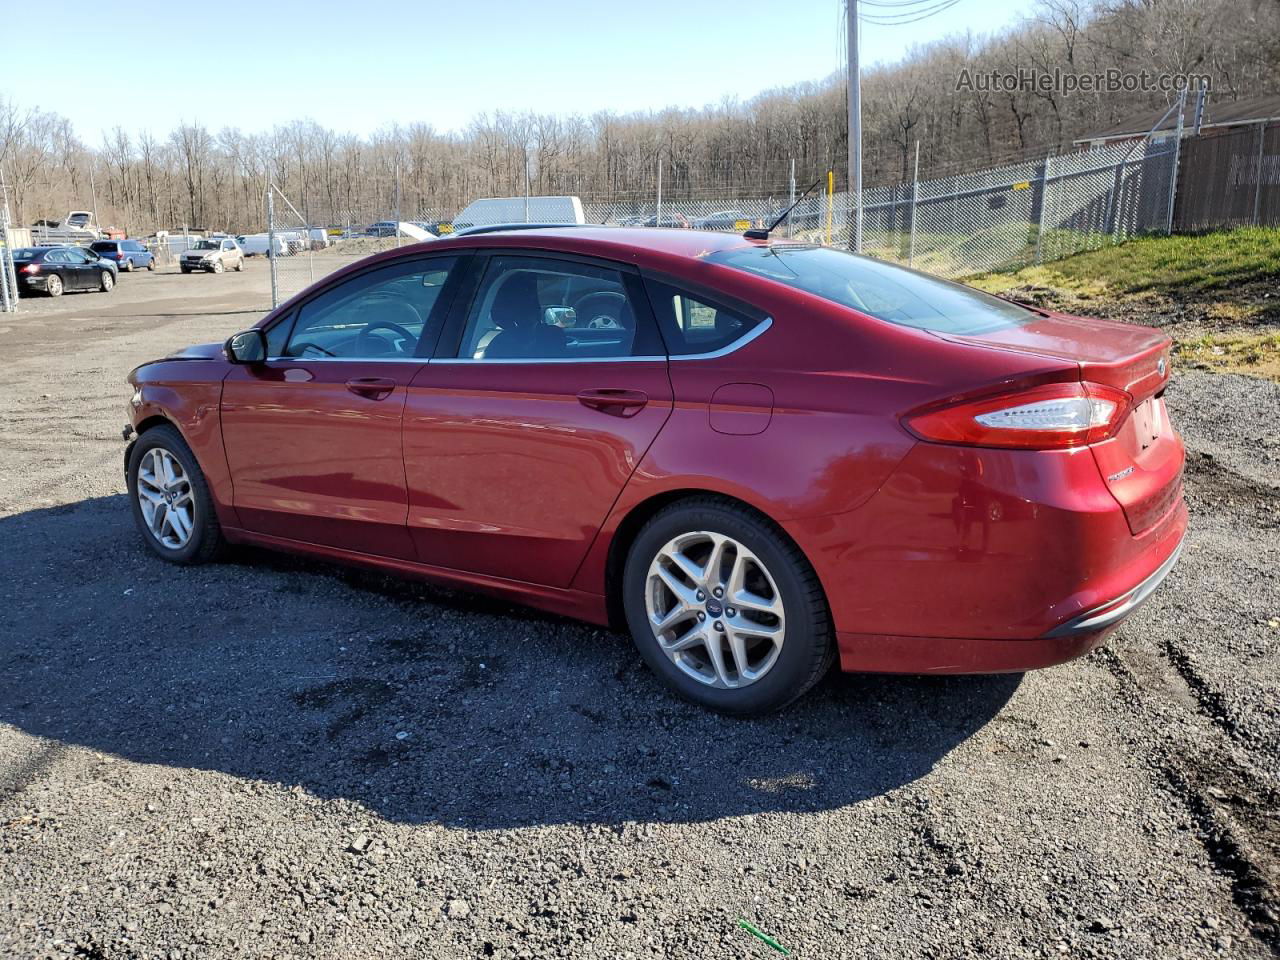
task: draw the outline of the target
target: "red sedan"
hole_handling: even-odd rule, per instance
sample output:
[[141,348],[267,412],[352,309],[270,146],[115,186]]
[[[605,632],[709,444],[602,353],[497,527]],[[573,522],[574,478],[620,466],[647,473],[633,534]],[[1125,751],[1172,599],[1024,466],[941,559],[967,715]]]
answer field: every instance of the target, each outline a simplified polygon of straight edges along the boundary
[[626,625],[648,665],[680,694],[716,710],[749,714],[781,707],[812,687],[837,656],[843,670],[954,673],[1018,671],[1060,663],[1091,649],[1158,586],[1177,558],[1187,521],[1181,486],[1184,448],[1166,415],[1170,339],[1157,330],[1043,312],[889,264],[824,248],[702,232],[580,227],[489,232],[392,250],[334,273],[223,344],[202,345],[134,370],[126,466],[132,509],[146,543],[177,564],[210,561],[224,543],[252,543],[474,588],[600,624]]

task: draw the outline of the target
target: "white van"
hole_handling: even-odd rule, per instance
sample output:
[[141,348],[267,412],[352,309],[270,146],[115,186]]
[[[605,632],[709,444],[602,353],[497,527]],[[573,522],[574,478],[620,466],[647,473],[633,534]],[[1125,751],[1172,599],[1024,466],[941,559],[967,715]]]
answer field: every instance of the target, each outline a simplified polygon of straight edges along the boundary
[[451,225],[452,232],[474,226],[525,222],[551,224],[586,224],[581,199],[576,196],[540,196],[526,198],[522,197],[486,198],[475,200],[457,214]]
[[[266,233],[236,237],[237,241],[247,256],[266,256],[270,248],[270,235]],[[275,238],[275,250],[276,256],[287,256],[289,252],[289,246],[284,236],[277,234]]]

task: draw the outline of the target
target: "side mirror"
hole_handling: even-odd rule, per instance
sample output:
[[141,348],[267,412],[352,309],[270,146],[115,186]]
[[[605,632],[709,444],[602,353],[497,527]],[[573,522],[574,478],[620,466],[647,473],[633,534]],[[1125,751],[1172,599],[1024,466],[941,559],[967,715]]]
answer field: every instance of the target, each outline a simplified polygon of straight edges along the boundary
[[229,361],[234,364],[251,364],[264,362],[267,358],[267,344],[266,337],[261,329],[254,328],[233,335],[225,342],[224,349]]

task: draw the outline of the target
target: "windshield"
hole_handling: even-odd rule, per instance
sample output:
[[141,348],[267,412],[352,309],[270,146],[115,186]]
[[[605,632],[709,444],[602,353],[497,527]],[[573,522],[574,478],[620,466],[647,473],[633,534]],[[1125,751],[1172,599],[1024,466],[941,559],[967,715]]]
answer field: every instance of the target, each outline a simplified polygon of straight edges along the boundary
[[708,261],[765,277],[891,323],[950,334],[975,335],[1029,323],[1036,317],[1030,311],[972,288],[953,283],[870,258],[824,247],[796,245],[738,248],[709,255]]
[[219,250],[219,244],[217,241],[209,240],[202,240],[195,244],[193,249],[202,250]]

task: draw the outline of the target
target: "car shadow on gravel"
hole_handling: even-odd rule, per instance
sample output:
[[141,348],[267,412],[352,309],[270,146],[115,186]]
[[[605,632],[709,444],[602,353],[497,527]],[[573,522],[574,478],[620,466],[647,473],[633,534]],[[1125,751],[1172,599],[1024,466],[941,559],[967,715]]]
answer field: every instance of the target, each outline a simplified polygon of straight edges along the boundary
[[0,649],[0,720],[27,733],[148,763],[207,770],[359,802],[390,821],[439,823],[485,829],[564,823],[689,822],[739,815],[838,808],[887,793],[928,773],[946,754],[990,721],[1018,687],[1020,676],[926,678],[831,675],[802,701],[778,715],[748,721],[721,717],[673,698],[643,666],[626,638],[590,626],[424,585],[248,550],[210,567],[175,568],[153,558],[137,538],[123,494],[0,518],[0,633],[9,638]]

